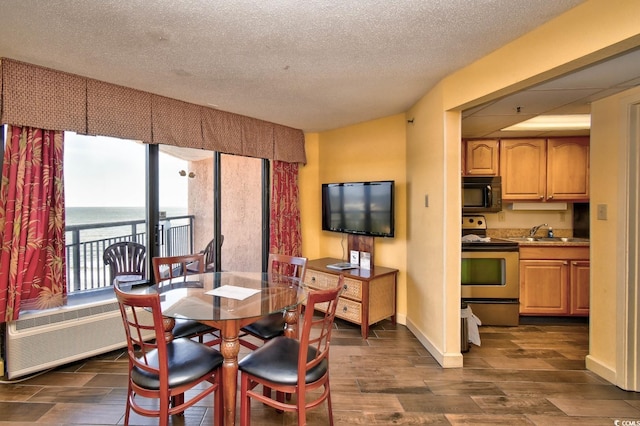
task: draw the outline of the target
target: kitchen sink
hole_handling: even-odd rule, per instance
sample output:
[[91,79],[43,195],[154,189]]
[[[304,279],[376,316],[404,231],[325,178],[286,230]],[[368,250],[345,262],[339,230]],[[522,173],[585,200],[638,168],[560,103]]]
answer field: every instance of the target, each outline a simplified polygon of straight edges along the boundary
[[520,242],[589,242],[589,238],[565,237],[518,237],[516,238],[509,238],[510,240]]

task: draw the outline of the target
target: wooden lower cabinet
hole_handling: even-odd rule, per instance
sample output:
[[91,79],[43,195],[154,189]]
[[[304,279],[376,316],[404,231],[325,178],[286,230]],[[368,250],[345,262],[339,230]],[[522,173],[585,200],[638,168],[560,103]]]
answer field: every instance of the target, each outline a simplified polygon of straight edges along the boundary
[[568,268],[566,261],[552,260],[520,260],[520,314],[527,314],[564,315],[568,314]]
[[[368,339],[369,326],[389,317],[395,325],[396,318],[396,288],[397,270],[378,266],[374,266],[371,270],[357,269],[339,271],[330,269],[327,265],[342,262],[341,260],[332,258],[324,258],[308,261],[304,281],[309,288],[319,290],[336,287],[340,273],[345,276],[344,289],[340,297],[337,308],[336,317],[360,325],[363,339]],[[321,305],[318,310],[323,310]]]
[[589,316],[589,247],[526,247],[520,246],[520,315],[572,316]]
[[570,304],[569,315],[586,316],[589,314],[590,271],[590,261],[580,260],[582,261],[572,261],[570,268]]

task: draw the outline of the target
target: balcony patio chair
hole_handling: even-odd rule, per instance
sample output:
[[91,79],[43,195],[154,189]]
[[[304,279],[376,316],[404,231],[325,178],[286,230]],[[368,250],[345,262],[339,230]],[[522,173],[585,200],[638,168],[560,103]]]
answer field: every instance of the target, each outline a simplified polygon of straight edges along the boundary
[[146,278],[146,248],[144,245],[130,241],[123,241],[112,244],[106,248],[103,254],[103,258],[104,264],[110,268],[110,273],[111,283],[120,282],[138,281]]
[[[159,257],[152,258],[154,278],[157,287],[161,287],[165,282],[182,277],[186,280],[189,275],[199,274],[204,273],[204,269],[205,263],[203,254],[190,254],[177,256]],[[194,320],[186,319],[176,319],[174,327],[172,331],[174,338],[180,338],[184,337],[193,338],[197,337],[199,342],[211,346],[219,344],[221,340],[217,329]],[[213,336],[213,339],[205,341],[204,337],[208,335]]]
[[[129,293],[120,289],[120,283],[115,283],[114,290],[118,301],[127,339],[127,352],[129,360],[128,385],[124,424],[128,426],[131,410],[142,416],[157,417],[159,425],[168,425],[170,416],[180,414],[210,394],[214,392],[214,423],[219,426],[223,420],[223,394],[221,386],[221,367],[224,358],[217,350],[186,338],[166,340],[159,293]],[[150,403],[148,398],[157,399],[156,403]]]
[[[252,350],[256,350],[259,346],[246,339],[247,336],[252,336],[262,341],[262,343],[284,334],[285,325],[284,312],[277,312],[254,322],[240,329],[244,334],[240,336],[240,344]],[[268,260],[268,274],[278,274],[293,277],[297,277],[302,283],[306,269],[307,258],[302,257],[298,257],[280,254],[270,253]]]
[[[300,340],[280,336],[271,340],[242,359],[239,363],[241,389],[240,398],[240,424],[250,425],[251,402],[252,398],[278,410],[297,412],[299,425],[306,425],[306,410],[316,407],[326,400],[328,407],[328,424],[333,425],[329,378],[329,350],[332,330],[338,299],[344,284],[344,276],[340,274],[337,286],[332,289],[309,292],[303,322]],[[285,402],[281,398],[272,399],[270,395],[254,391],[257,385],[276,390],[278,395],[285,393],[297,396],[293,402]],[[316,308],[324,310],[324,314],[313,316]]]
[[[205,271],[215,271],[215,260],[214,251],[216,243],[215,237],[208,243],[206,247],[201,253],[204,254],[205,260]],[[222,247],[224,240],[224,235],[220,235],[220,243],[219,247]]]

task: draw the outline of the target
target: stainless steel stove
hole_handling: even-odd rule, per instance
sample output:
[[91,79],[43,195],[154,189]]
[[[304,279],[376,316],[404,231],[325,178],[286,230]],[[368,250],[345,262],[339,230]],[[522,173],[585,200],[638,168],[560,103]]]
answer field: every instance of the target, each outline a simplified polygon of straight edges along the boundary
[[461,274],[462,300],[470,306],[474,314],[481,320],[484,325],[504,325],[511,326],[519,324],[519,258],[518,243],[512,241],[487,237],[487,228],[485,216],[480,215],[462,216]]
[[[487,237],[487,229],[486,220],[483,215],[467,215],[462,217],[462,237],[467,237],[462,239],[462,250],[474,251],[491,249],[492,250],[500,249],[513,250],[518,251],[518,243],[510,240]],[[469,238],[473,235],[477,235],[478,239]]]

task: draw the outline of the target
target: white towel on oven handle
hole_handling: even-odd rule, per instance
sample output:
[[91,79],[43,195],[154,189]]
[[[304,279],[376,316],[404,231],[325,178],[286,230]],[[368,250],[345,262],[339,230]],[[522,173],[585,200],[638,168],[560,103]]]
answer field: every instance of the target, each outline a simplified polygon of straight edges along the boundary
[[467,308],[461,309],[461,318],[467,318],[468,335],[469,341],[477,346],[481,346],[481,341],[478,327],[482,325],[481,320],[472,312],[471,307],[467,306]]

